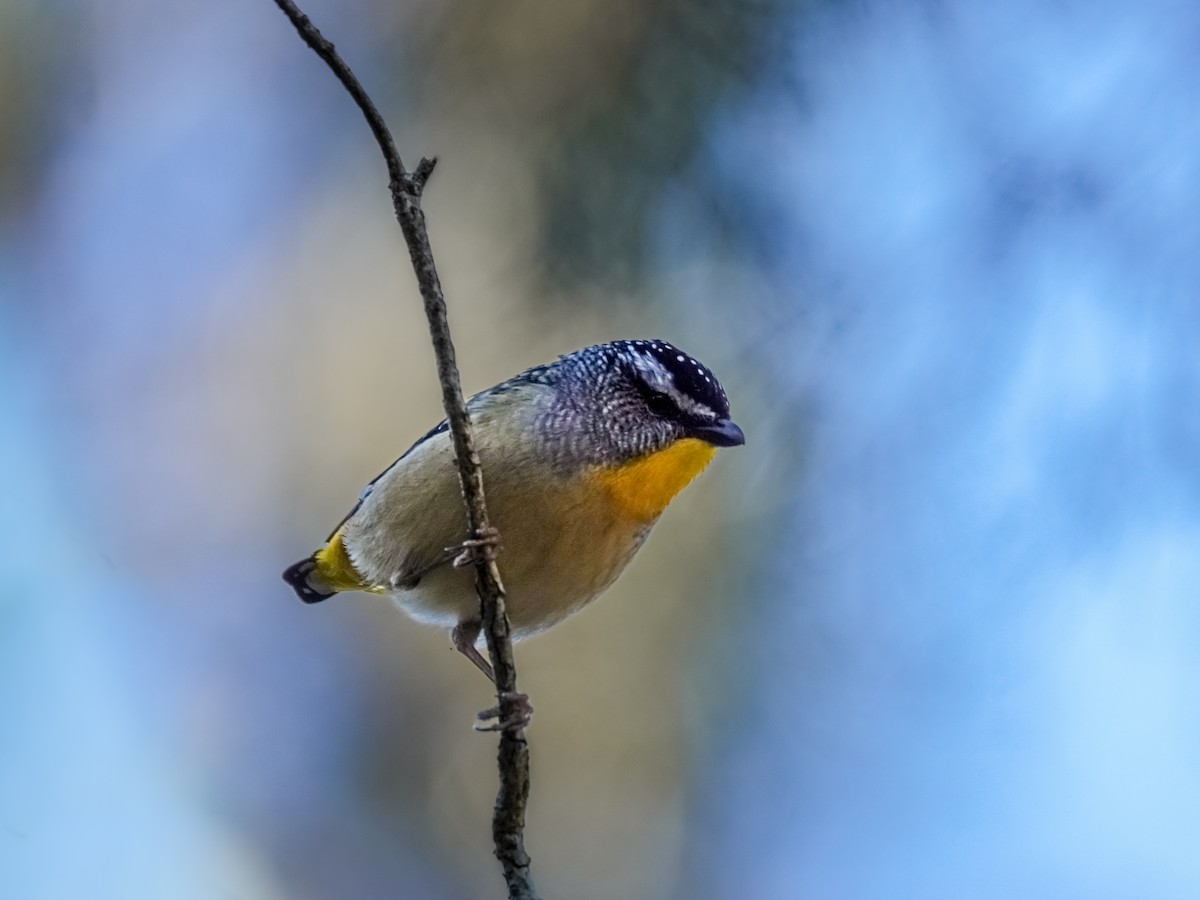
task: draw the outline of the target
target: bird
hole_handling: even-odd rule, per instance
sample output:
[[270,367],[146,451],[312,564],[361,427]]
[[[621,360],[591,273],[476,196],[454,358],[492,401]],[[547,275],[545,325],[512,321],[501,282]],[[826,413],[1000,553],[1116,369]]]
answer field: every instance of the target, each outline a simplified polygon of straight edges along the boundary
[[[745,444],[743,430],[731,420],[727,395],[711,369],[665,340],[633,339],[592,345],[534,367],[475,395],[467,402],[484,477],[490,521],[501,541],[498,563],[505,584],[512,637],[519,640],[543,631],[575,613],[604,592],[629,564],[672,499],[709,465],[718,449]],[[480,609],[469,562],[467,526],[447,420],[441,421],[364,488],[356,504],[316,552],[287,568],[282,576],[302,601],[312,604],[352,589],[389,596],[415,620],[449,628],[452,645],[494,681],[493,669],[477,648],[481,627]]]

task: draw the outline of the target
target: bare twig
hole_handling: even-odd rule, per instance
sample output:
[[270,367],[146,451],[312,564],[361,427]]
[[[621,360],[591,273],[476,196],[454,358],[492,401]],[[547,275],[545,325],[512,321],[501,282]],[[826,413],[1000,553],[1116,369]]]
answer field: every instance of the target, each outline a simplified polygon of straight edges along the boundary
[[[387,125],[362,86],[331,44],[291,0],[274,0],[304,40],[332,70],[364,114],[386,160],[393,206],[412,260],[429,325],[449,428],[455,452],[471,540],[479,542],[475,558],[475,578],[484,630],[494,671],[501,722],[519,722],[515,665],[503,587],[494,556],[494,530],[489,526],[481,465],[475,448],[469,413],[464,398],[449,330],[445,301],[432,254],[420,201],[436,160],[423,158],[411,174],[405,170]],[[500,786],[494,807],[492,828],[496,855],[502,864],[511,900],[538,900],[530,873],[530,861],[522,841],[529,784],[528,748],[522,727],[515,725],[501,730],[499,749]]]

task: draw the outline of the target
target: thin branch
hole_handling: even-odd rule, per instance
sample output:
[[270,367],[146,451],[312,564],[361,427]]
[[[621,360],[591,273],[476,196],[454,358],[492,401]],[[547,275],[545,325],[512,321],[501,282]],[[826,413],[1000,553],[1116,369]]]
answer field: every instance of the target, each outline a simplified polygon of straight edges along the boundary
[[[386,160],[395,214],[407,243],[430,328],[445,409],[455,453],[471,540],[481,542],[475,557],[475,580],[481,606],[481,618],[495,675],[500,722],[519,722],[516,673],[504,590],[494,556],[494,530],[490,527],[485,500],[483,477],[448,326],[446,305],[429,242],[420,198],[437,161],[423,158],[413,173],[406,172],[390,132],[367,93],[335,49],[291,0],[274,0],[304,40],[332,70],[364,114]],[[510,900],[538,900],[522,838],[530,783],[528,748],[522,727],[512,723],[501,730],[498,755],[500,784],[493,812],[493,836],[496,856],[502,863]]]
[[276,4],[290,20],[302,39],[330,68],[362,111],[386,161],[393,191],[404,180],[406,172],[389,129],[366,91],[348,66],[337,52],[334,44],[326,39],[306,15],[290,0],[275,0]]

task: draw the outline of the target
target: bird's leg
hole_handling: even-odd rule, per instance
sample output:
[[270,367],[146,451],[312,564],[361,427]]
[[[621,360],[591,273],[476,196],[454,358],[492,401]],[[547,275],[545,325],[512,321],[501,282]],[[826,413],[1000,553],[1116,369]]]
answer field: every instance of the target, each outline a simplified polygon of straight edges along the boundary
[[451,631],[451,640],[454,647],[481,670],[494,684],[495,678],[492,667],[475,646],[482,626],[478,620],[471,621],[461,622]]
[[[479,731],[499,731],[526,727],[531,720],[533,709],[526,694],[520,693],[504,692],[499,695],[500,705],[478,712],[475,729]],[[495,684],[495,679],[493,669],[489,662],[479,652],[475,644],[482,627],[480,622],[474,620],[460,623],[451,631],[451,639],[454,647],[478,667]],[[504,711],[503,707],[509,703],[513,706],[507,718],[497,722]]]
[[456,568],[463,568],[472,564],[475,560],[478,553],[482,551],[486,554],[493,554],[500,548],[499,533],[495,528],[489,527],[477,538],[466,539],[457,545],[445,548],[445,552],[452,557],[452,565]]

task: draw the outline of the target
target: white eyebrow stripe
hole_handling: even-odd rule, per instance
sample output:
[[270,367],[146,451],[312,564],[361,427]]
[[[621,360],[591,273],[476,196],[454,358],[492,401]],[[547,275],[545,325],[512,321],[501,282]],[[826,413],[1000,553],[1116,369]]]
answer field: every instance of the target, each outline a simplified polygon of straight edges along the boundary
[[715,419],[716,415],[710,407],[683,393],[672,385],[667,392],[678,408],[685,413],[707,419]]
[[[686,415],[712,421],[718,418],[716,412],[706,404],[697,400],[679,389],[676,385],[673,373],[654,355],[643,353],[633,354],[635,367],[644,381],[651,389],[668,396],[679,410]],[[704,376],[711,383],[703,369],[697,363],[697,373]]]

